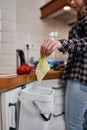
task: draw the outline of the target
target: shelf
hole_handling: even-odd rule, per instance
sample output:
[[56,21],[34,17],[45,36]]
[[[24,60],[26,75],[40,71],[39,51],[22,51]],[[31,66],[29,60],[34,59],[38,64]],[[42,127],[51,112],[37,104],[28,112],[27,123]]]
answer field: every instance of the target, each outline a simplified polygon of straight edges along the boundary
[[53,0],[47,3],[43,6],[40,8],[41,12],[41,17],[39,18],[43,19],[54,13],[59,10],[63,8],[64,6],[69,5],[70,5],[70,1],[69,3],[70,0]]

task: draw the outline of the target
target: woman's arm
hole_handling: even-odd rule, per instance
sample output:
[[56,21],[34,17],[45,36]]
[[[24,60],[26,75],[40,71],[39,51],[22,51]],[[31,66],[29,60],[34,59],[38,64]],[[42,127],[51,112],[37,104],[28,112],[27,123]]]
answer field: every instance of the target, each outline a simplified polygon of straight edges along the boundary
[[59,50],[62,51],[65,55],[65,53],[69,52],[67,53],[71,53],[76,50],[79,54],[80,52],[84,51],[82,52],[87,51],[87,37],[80,39],[76,40],[78,39],[67,40],[63,39],[65,40],[60,40],[61,44],[62,44],[62,48]]
[[49,39],[45,40],[42,44],[40,50],[41,57],[42,56],[48,56],[53,53],[56,49],[60,49],[58,50],[64,53],[64,54],[67,53],[73,53],[75,51],[78,53],[82,52],[87,51],[87,16],[85,16],[84,18],[83,16],[82,22],[83,28],[85,33],[83,38],[77,39],[70,39],[68,40],[64,39],[57,41],[58,40]]
[[85,38],[80,39],[76,40],[78,39],[68,40],[63,39],[58,41],[56,40],[48,39],[43,42],[41,46],[40,51],[41,56],[49,56],[50,55],[57,49],[65,54],[66,53],[73,53],[75,51],[79,52],[78,53],[82,52],[87,51],[87,37]]

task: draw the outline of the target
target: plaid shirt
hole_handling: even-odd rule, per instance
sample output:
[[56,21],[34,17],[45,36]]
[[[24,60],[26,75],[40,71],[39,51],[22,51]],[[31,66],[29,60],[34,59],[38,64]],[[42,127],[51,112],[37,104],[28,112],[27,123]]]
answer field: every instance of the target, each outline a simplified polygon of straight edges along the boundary
[[66,67],[64,72],[63,79],[65,80],[67,79],[78,80],[83,83],[87,83],[87,14],[84,15],[79,17],[78,20],[75,25],[74,25],[69,33],[69,38],[68,40],[62,39],[64,40],[60,40],[62,44],[62,47],[60,51],[64,52],[62,53],[67,53],[68,51],[69,56],[68,58]]

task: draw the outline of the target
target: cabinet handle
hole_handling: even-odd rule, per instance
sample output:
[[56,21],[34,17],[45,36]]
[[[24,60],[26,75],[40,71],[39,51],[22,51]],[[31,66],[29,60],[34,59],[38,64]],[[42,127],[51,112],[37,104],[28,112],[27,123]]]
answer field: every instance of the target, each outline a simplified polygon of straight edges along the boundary
[[9,127],[9,130],[16,130],[16,126],[17,116],[16,103],[9,103],[9,107],[13,107],[11,106],[15,107],[15,128],[11,127]]
[[64,88],[63,86],[59,87],[52,87],[52,89],[57,90]]
[[25,89],[26,88],[26,84],[22,85],[21,84],[21,89]]
[[58,117],[63,115],[64,114],[66,113],[64,111],[58,114],[53,114],[53,117]]
[[10,127],[9,130],[16,130],[16,128]]

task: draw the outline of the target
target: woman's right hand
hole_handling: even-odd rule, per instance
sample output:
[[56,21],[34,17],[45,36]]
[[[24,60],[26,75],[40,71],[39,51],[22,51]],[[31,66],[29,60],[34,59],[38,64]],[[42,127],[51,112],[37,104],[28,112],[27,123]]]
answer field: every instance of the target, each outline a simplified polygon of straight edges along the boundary
[[46,39],[42,44],[40,49],[40,53],[42,57],[46,56],[46,57],[50,55],[57,49],[61,49],[62,45],[61,42],[50,38],[51,39]]

